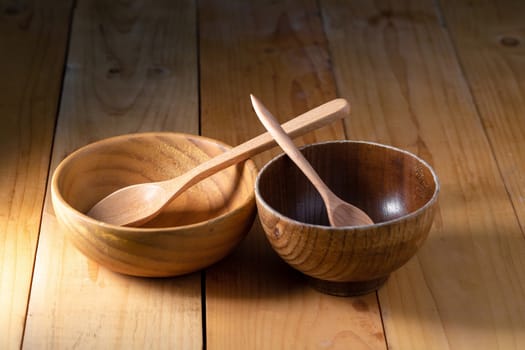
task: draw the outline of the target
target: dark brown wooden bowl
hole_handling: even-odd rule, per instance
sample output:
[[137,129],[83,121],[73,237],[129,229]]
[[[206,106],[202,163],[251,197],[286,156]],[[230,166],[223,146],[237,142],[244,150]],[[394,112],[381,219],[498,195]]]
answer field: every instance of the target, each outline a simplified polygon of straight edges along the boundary
[[258,175],[255,193],[259,216],[267,238],[276,252],[290,265],[308,276],[313,286],[326,293],[338,295],[353,295],[362,294],[375,290],[385,282],[390,273],[404,264],[414,255],[425,240],[431,227],[439,191],[439,185],[436,174],[428,164],[411,153],[392,147],[369,142],[343,141],[332,141],[303,147],[302,152],[333,191],[343,199],[365,210],[374,221],[374,225],[355,227],[330,228],[322,198],[306,178],[286,155],[278,156],[265,165]]

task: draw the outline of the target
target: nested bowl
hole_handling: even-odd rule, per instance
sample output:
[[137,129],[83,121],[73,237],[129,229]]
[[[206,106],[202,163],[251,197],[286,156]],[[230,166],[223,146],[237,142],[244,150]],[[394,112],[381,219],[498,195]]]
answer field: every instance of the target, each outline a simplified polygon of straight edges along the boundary
[[439,185],[436,174],[426,162],[411,153],[392,147],[369,142],[345,141],[332,141],[303,147],[302,152],[327,184],[338,196],[366,211],[374,221],[373,225],[357,227],[330,227],[322,199],[310,183],[288,157],[283,154],[273,159],[262,168],[257,178],[255,192],[259,217],[267,238],[278,255],[290,265],[306,275],[313,286],[326,293],[338,295],[355,295],[367,293],[380,287],[386,280],[389,274],[407,262],[424,242],[432,225],[439,189]]
[[185,172],[210,158],[227,150],[230,146],[209,138],[187,134],[158,132],[126,135],[106,139],[86,146],[76,151],[63,160],[54,172],[51,186],[52,200],[56,216],[69,240],[86,256],[111,270],[130,275],[156,277],[181,275],[204,268],[223,258],[240,242],[252,225],[255,214],[254,184],[258,172],[252,160],[225,169],[193,186],[172,202],[163,213],[143,227],[135,228],[110,225],[93,219],[84,214],[98,201],[115,190],[133,184],[169,179]]

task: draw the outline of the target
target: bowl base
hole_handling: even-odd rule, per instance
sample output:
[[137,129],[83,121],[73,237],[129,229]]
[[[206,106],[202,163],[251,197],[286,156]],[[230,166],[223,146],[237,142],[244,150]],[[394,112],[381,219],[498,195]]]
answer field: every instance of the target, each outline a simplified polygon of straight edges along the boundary
[[380,288],[385,283],[388,278],[388,276],[381,277],[376,279],[366,281],[362,281],[340,282],[323,280],[308,276],[306,276],[309,284],[315,289],[323,293],[331,295],[344,297],[353,296],[357,296],[373,292]]

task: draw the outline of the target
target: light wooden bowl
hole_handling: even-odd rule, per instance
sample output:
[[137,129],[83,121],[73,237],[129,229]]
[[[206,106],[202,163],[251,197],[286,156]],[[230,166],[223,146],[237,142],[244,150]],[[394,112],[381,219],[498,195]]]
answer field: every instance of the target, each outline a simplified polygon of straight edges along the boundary
[[54,173],[51,186],[52,200],[56,216],[70,241],[86,256],[111,270],[129,275],[157,277],[181,275],[207,267],[226,256],[242,239],[251,227],[255,214],[254,186],[257,170],[252,160],[228,168],[195,185],[171,203],[168,209],[144,227],[134,228],[109,225],[95,220],[83,214],[98,201],[115,190],[128,185],[171,178],[230,148],[227,144],[204,137],[184,134],[159,132],[127,135],[106,139],[86,146],[74,152],[61,162]]
[[439,185],[436,175],[431,167],[415,155],[399,149],[369,142],[334,141],[302,147],[302,152],[334,192],[342,198],[364,210],[370,215],[375,224],[369,226],[336,228],[329,226],[324,205],[319,195],[305,177],[287,156],[281,155],[273,159],[260,170],[257,180],[255,192],[259,216],[267,238],[276,252],[289,264],[306,275],[313,286],[323,292],[336,295],[354,295],[363,294],[377,289],[385,282],[389,274],[407,262],[416,252],[426,239],[432,223],[439,190]]

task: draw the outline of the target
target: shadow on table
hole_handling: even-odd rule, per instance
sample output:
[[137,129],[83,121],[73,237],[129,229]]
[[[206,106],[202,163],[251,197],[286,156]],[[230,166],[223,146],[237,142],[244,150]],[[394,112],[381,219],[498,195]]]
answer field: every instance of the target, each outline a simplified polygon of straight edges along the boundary
[[438,331],[437,325],[441,325],[443,332],[447,332],[455,327],[494,330],[521,332],[525,324],[525,242],[515,222],[502,219],[501,224],[492,228],[483,226],[482,220],[471,225],[471,230],[467,232],[454,231],[452,222],[446,229],[440,226],[439,217],[427,240],[417,255],[404,266],[392,274],[386,285],[379,292],[379,299],[383,313],[387,316],[384,322],[401,322],[407,318],[416,319]]
[[233,253],[224,259],[206,270],[206,293],[208,297],[254,299],[285,298],[295,293],[299,293],[305,288],[310,288],[302,275],[284,262],[272,249],[265,236],[257,218],[253,227],[245,239]]

